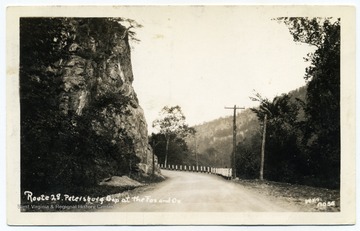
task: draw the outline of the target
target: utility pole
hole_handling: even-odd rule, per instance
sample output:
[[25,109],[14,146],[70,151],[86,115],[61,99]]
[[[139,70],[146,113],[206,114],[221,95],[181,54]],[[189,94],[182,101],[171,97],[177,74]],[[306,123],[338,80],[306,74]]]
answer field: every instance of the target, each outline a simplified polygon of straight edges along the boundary
[[152,156],[152,175],[155,175],[155,153],[154,155],[155,149],[155,143],[153,138],[152,140],[153,145]]
[[266,130],[267,120],[267,114],[265,114],[264,119],[264,126],[262,142],[261,154],[261,158],[260,173],[260,180],[263,180],[264,163],[265,149]]
[[152,136],[152,145],[153,143],[152,148],[152,175],[155,175],[155,147],[161,143],[161,141],[158,141],[156,144],[154,139]]
[[196,164],[197,169],[198,167],[198,162],[197,147],[197,143],[196,134],[194,134],[195,142],[195,150]]
[[231,160],[232,174],[232,178],[235,179],[236,177],[236,128],[236,110],[239,109],[245,109],[245,107],[237,107],[235,104],[234,107],[225,107],[225,109],[232,109],[234,110],[233,119],[233,151]]

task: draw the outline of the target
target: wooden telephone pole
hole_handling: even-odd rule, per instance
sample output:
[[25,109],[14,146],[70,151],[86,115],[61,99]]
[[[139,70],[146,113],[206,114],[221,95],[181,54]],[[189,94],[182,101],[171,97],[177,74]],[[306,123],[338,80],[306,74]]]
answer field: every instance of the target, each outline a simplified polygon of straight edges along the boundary
[[245,109],[245,107],[237,107],[235,104],[234,107],[225,107],[225,109],[230,109],[234,110],[233,119],[233,149],[231,161],[232,173],[232,178],[235,179],[236,177],[236,128],[236,110],[239,109]]
[[264,121],[264,126],[262,142],[261,154],[261,158],[260,173],[260,180],[263,180],[264,163],[265,149],[266,132],[267,118],[267,114],[265,114]]
[[197,143],[196,134],[194,134],[195,142],[195,150],[196,164],[197,169],[198,167],[198,162],[197,147]]

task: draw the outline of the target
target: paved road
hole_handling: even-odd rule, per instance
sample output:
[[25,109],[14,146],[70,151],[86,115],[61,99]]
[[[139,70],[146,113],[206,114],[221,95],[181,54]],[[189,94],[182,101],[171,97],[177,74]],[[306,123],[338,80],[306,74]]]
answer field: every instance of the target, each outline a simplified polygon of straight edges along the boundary
[[[150,188],[139,194],[136,203],[132,198],[129,203],[122,203],[116,204],[115,208],[111,209],[112,212],[129,212],[133,211],[142,212],[234,212],[268,212],[297,211],[294,207],[286,204],[273,198],[266,198],[266,196],[253,192],[239,184],[226,180],[219,176],[202,173],[183,172],[162,170],[162,174],[169,178],[158,184],[154,188]],[[110,211],[106,209],[101,211]]]

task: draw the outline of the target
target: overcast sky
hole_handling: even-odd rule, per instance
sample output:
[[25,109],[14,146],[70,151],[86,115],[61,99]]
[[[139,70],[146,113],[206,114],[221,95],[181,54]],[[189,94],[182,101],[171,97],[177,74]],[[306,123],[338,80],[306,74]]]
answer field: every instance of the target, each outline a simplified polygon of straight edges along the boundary
[[254,89],[261,94],[269,98],[288,92],[301,86],[305,85],[304,72],[309,63],[304,62],[303,57],[314,49],[304,44],[296,44],[289,33],[287,27],[271,19],[275,16],[263,10],[250,10],[239,7],[206,7],[134,7],[126,9],[121,16],[133,19],[144,26],[135,30],[140,43],[132,43],[132,62],[135,80],[133,84],[146,118],[150,133],[152,123],[164,105],[178,105],[182,108],[187,120],[190,125],[198,124],[224,116],[232,115],[232,111],[224,109],[224,106],[231,106],[235,105],[249,107],[257,105],[248,98],[253,95]]

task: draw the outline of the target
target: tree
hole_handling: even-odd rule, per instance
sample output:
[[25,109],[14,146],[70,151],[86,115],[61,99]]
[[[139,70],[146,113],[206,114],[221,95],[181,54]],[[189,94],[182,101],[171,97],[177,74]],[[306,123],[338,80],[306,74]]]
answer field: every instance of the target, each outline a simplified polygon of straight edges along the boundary
[[164,135],[166,143],[165,150],[165,156],[164,165],[166,168],[167,164],[169,147],[170,142],[176,138],[185,138],[189,134],[194,134],[195,130],[187,125],[185,121],[185,117],[182,111],[180,106],[175,106],[171,107],[165,106],[159,114],[159,118],[154,121],[152,125],[153,127],[158,129],[160,134]]
[[312,174],[319,177],[326,186],[335,187],[339,187],[340,183],[340,19],[326,18],[277,18],[278,21],[283,22],[288,26],[290,34],[293,36],[295,42],[305,43],[316,47],[315,53],[309,53],[305,60],[310,61],[311,65],[306,69],[304,78],[307,82],[307,89],[306,104],[304,105],[305,117],[305,122],[303,123],[304,139],[303,141],[307,149],[312,166]]
[[239,177],[247,179],[254,179],[259,178],[259,173],[261,158],[259,154],[259,150],[261,149],[261,135],[259,131],[255,131],[246,135],[240,143],[238,143],[236,151],[237,151],[237,159],[236,165],[237,169],[237,173]]
[[[265,149],[266,137],[270,137],[271,145],[272,149],[271,152],[274,153],[267,162],[272,164],[270,165],[272,172],[276,171],[280,173],[274,173],[272,174],[275,178],[287,171],[287,164],[284,166],[277,166],[280,160],[288,163],[291,158],[287,156],[279,156],[292,145],[288,142],[295,136],[295,132],[298,109],[297,105],[290,102],[290,98],[289,95],[284,95],[276,97],[271,101],[263,97],[257,92],[254,97],[249,97],[254,101],[260,102],[259,108],[251,108],[252,111],[255,112],[258,117],[259,121],[263,121],[263,130],[261,155],[259,180],[263,180],[265,159]],[[279,172],[283,168],[283,173]],[[274,159],[279,161],[270,161]],[[293,152],[297,152],[294,149]],[[268,134],[267,131],[267,126],[268,128]]]

